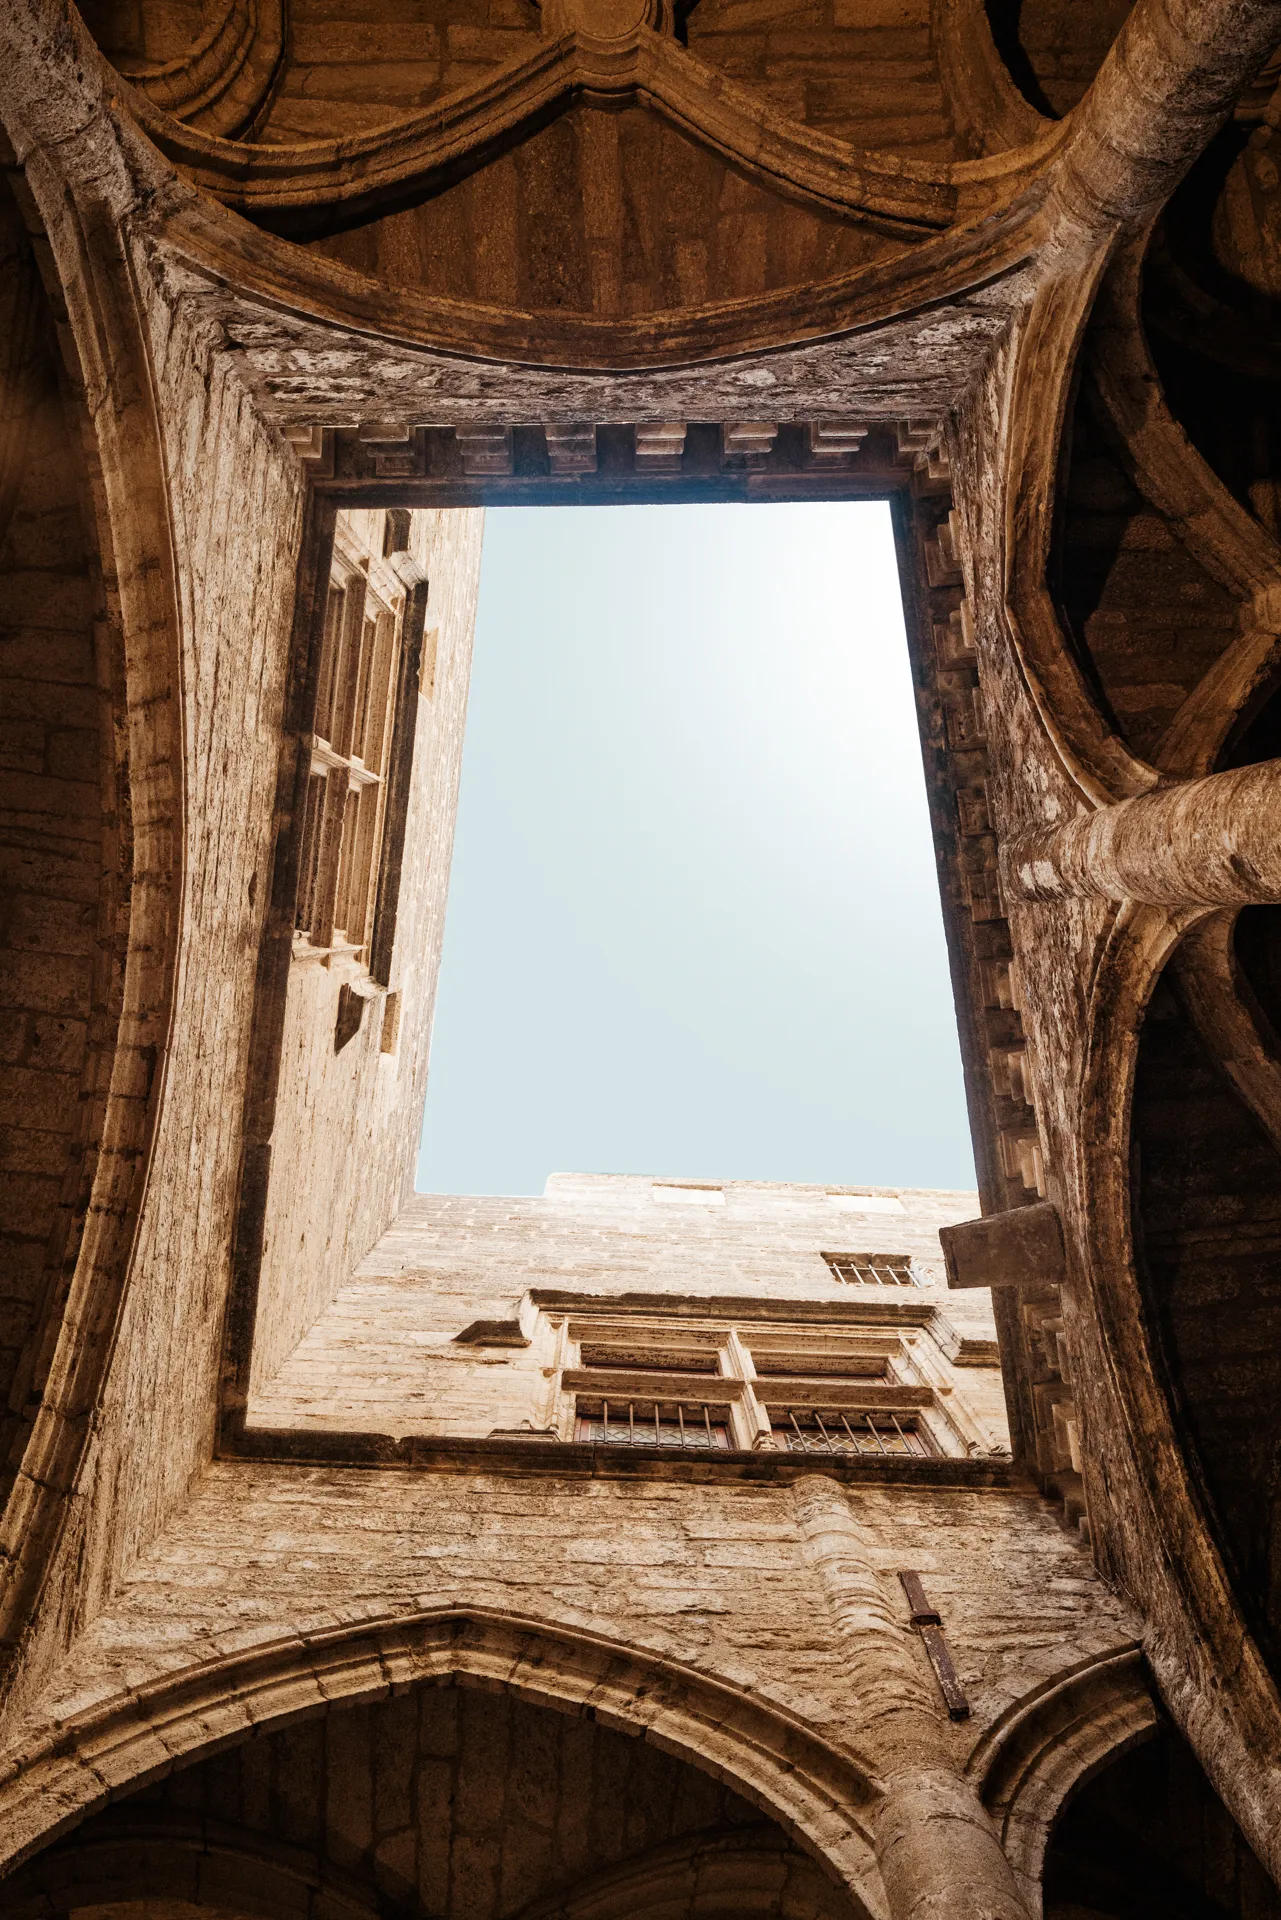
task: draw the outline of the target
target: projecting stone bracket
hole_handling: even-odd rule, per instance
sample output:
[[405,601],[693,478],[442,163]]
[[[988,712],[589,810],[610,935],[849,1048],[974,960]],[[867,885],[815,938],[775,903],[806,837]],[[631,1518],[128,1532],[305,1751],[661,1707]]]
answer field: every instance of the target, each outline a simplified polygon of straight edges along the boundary
[[387,997],[385,988],[365,975],[355,980],[343,983],[339,991],[334,1040],[334,1053],[341,1052],[362,1028],[366,1004],[372,1001],[385,1001]]
[[939,1229],[949,1288],[1046,1286],[1063,1284],[1067,1278],[1063,1237],[1057,1210],[1050,1202],[1040,1202]]
[[335,443],[333,430],[314,423],[288,422],[282,429],[284,437],[310,480],[331,479],[334,473],[334,455]]
[[470,1323],[453,1337],[454,1344],[507,1348],[529,1348],[531,1341],[524,1331],[520,1319],[516,1317],[511,1319],[479,1319]]

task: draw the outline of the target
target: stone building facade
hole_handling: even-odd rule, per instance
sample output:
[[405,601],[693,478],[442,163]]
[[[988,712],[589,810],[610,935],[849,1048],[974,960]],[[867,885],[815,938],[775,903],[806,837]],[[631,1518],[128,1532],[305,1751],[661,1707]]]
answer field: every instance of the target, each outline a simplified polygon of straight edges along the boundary
[[[0,1911],[30,1920],[397,1920],[678,1914],[942,1920],[1277,1914],[1281,1873],[1281,1009],[1278,53],[1274,0],[361,0],[12,0],[0,13],[0,860],[0,1236]],[[872,498],[891,501],[980,1188],[968,1195],[729,1185],[669,1176],[557,1176],[537,1201],[412,1196],[486,504]]]

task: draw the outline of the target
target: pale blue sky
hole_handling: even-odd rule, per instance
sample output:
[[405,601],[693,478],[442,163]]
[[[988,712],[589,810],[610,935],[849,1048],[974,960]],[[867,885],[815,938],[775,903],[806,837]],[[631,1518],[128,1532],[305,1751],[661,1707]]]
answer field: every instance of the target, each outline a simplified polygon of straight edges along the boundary
[[887,506],[858,504],[489,510],[459,813],[418,1187],[426,1191],[538,1193],[553,1169],[875,1185],[972,1186],[974,1177]]

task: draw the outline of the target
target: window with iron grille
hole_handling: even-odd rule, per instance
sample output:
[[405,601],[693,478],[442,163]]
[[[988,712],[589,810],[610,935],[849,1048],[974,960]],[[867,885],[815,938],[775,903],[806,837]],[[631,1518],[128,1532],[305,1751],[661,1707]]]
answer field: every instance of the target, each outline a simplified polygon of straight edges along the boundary
[[699,1402],[663,1402],[635,1400],[601,1400],[590,1402],[576,1401],[576,1439],[581,1440],[643,1446],[684,1447],[698,1449],[730,1448],[726,1406]]
[[911,1256],[896,1254],[850,1254],[824,1253],[824,1257],[834,1278],[846,1284],[865,1286],[894,1286],[907,1287],[924,1285],[924,1281],[914,1270]]
[[775,1445],[791,1451],[873,1455],[927,1455],[934,1452],[914,1413],[908,1411],[832,1409],[809,1407],[768,1408]]

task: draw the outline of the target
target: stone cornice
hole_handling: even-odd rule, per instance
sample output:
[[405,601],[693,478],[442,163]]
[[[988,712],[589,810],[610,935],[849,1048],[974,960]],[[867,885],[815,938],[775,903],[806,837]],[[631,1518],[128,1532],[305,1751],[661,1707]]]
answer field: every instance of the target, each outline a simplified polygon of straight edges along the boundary
[[534,1434],[491,1437],[415,1436],[398,1439],[382,1434],[257,1429],[224,1424],[221,1456],[258,1463],[345,1469],[398,1469],[418,1473],[499,1474],[511,1477],[672,1481],[683,1484],[728,1480],[778,1486],[817,1471],[852,1485],[955,1488],[1040,1497],[1030,1478],[1009,1460],[990,1456],[963,1458],[734,1451],[700,1452],[667,1447],[649,1448],[559,1440]]

